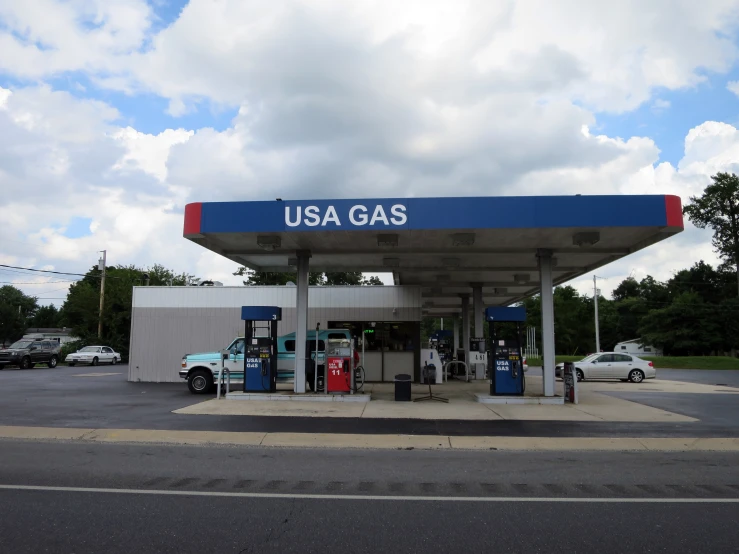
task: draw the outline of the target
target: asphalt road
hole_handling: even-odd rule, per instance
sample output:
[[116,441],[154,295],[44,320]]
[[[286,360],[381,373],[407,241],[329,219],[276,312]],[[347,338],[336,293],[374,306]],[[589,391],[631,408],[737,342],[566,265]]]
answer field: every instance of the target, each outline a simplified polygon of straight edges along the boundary
[[[739,437],[739,417],[734,417],[739,401],[731,395],[694,395],[682,402],[677,394],[660,397],[657,393],[625,393],[625,398],[692,415],[702,421],[688,424],[664,423],[628,423],[549,421],[454,421],[289,417],[201,416],[170,413],[174,410],[191,405],[199,399],[189,393],[184,383],[130,383],[126,381],[127,366],[118,366],[38,368],[24,371],[8,368],[0,372],[0,389],[4,398],[0,407],[0,425],[96,428],[129,428],[195,430],[393,434],[444,435],[514,436],[715,437]],[[723,383],[734,382],[739,372],[719,372]],[[688,377],[712,380],[715,376],[693,371]],[[718,412],[716,403],[721,403],[726,412]],[[609,383],[605,382],[600,390],[606,391]]]
[[39,486],[40,490],[0,488],[0,533],[4,551],[16,553],[63,552],[87,553],[114,552],[241,552],[586,552],[739,552],[739,530],[734,523],[739,516],[739,473],[736,454],[706,453],[543,453],[309,450],[141,445],[113,445],[0,441],[0,487]]

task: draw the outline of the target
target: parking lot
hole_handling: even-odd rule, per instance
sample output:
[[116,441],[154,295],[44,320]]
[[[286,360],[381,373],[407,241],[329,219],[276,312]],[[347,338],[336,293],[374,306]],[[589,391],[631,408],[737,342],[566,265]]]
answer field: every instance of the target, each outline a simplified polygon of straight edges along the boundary
[[[739,436],[739,371],[681,371],[660,370],[658,378],[641,384],[630,393],[628,384],[617,382],[587,383],[600,393],[695,418],[695,422],[656,422],[564,421],[551,420],[543,421],[497,419],[485,421],[445,419],[436,420],[335,417],[271,416],[256,414],[247,416],[225,415],[198,415],[174,412],[212,399],[190,395],[184,383],[131,383],[126,381],[127,368],[124,364],[115,366],[38,368],[23,371],[10,368],[0,372],[3,401],[0,411],[0,425],[97,428],[294,432],[355,433],[386,433],[515,436],[519,435],[548,436]],[[736,393],[693,394],[664,391],[667,379],[713,386],[726,385]]]

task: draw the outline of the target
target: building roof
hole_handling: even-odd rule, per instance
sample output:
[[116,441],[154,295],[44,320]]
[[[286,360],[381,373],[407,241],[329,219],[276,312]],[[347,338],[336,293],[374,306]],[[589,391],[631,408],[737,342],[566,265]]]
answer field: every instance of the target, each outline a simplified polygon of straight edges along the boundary
[[474,285],[482,285],[485,305],[508,305],[539,291],[537,252],[541,249],[552,251],[555,261],[553,272],[555,284],[560,284],[669,237],[684,230],[680,197],[660,195],[481,197],[333,200],[310,200],[194,203],[185,206],[184,237],[251,269],[259,271],[293,271],[298,250],[310,252],[312,271],[392,272],[396,284],[421,286],[425,310],[431,315],[450,315],[460,312],[460,295],[470,294]]
[[71,331],[66,328],[29,328],[24,332],[27,334],[47,334],[70,335]]

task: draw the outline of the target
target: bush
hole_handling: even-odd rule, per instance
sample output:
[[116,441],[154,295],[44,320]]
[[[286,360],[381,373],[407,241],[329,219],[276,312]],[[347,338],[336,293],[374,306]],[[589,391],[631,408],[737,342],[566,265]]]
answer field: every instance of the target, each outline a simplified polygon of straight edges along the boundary
[[65,360],[67,355],[75,352],[82,348],[86,345],[84,341],[80,340],[76,340],[78,341],[73,341],[65,344],[61,346],[60,355],[61,361]]

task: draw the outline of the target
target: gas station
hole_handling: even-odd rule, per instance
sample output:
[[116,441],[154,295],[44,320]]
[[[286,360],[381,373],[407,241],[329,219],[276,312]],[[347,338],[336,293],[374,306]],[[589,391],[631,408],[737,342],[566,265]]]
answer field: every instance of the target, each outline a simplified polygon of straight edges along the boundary
[[[496,382],[495,373],[516,374],[515,361],[521,350],[520,326],[526,318],[522,308],[510,307],[533,294],[541,294],[542,321],[528,322],[541,328],[543,369],[540,396],[555,397],[555,368],[553,288],[683,231],[682,208],[677,195],[576,196],[307,200],[191,203],[185,208],[184,238],[257,272],[296,272],[295,378],[293,391],[298,396],[306,392],[306,367],[311,361],[307,333],[316,323],[308,320],[309,271],[338,272],[392,273],[395,286],[419,290],[423,316],[461,318],[461,330],[455,325],[452,336],[455,349],[460,342],[468,365],[483,366],[470,368],[471,376],[489,380],[491,394],[523,394],[520,383]],[[520,333],[513,341],[496,340],[493,328],[500,321],[514,322]],[[491,359],[475,364],[475,351],[491,352]],[[483,325],[491,325],[490,344],[485,344]],[[422,375],[419,367],[412,377],[417,383]]]

